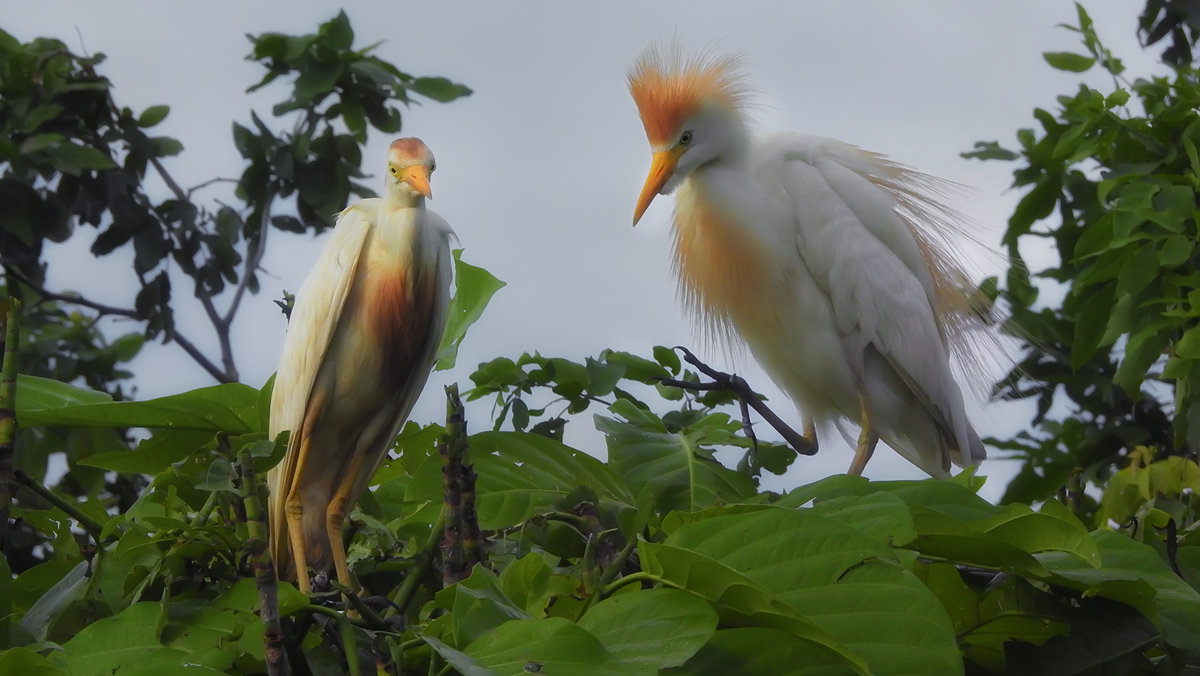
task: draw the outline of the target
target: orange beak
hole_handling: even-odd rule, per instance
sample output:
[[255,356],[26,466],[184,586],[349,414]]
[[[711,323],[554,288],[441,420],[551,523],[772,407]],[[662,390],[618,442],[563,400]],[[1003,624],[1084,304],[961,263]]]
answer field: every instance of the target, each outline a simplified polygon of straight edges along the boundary
[[674,173],[678,161],[685,149],[684,147],[677,147],[670,150],[665,150],[653,153],[651,167],[643,189],[636,204],[633,222],[635,226],[657,194]]
[[411,186],[413,190],[425,197],[431,199],[430,174],[428,168],[420,164],[415,164],[404,168],[398,176],[399,180]]

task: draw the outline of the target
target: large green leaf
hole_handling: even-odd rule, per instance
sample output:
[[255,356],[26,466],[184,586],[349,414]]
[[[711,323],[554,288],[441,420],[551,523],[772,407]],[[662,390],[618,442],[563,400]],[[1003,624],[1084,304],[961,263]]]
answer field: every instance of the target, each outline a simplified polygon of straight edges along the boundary
[[[532,552],[506,566],[500,574],[500,586],[505,595],[532,617],[544,617],[556,597],[568,596],[577,593],[578,582],[564,574],[556,573],[547,561],[549,555],[538,552]],[[558,562],[552,556],[551,561]]]
[[661,672],[675,676],[726,676],[734,674],[786,674],[790,676],[838,676],[858,673],[843,660],[817,644],[797,640],[785,631],[768,627],[738,627],[718,630],[710,641],[690,660],[682,667]]
[[864,660],[874,673],[901,674],[961,674],[962,664],[953,625],[939,601],[917,577],[901,566],[893,552],[873,537],[809,510],[772,509],[720,515],[687,524],[670,534],[665,544],[685,548],[715,559],[746,576],[811,620]]
[[496,575],[482,566],[476,566],[469,577],[440,591],[435,598],[436,605],[450,610],[448,617],[453,645],[459,647],[465,646],[503,624],[512,620],[530,618],[527,614],[505,595],[501,589]]
[[[17,412],[20,423],[25,427],[46,425],[161,428],[221,431],[236,434],[265,431],[259,429],[258,390],[243,384],[233,383],[214,386],[142,402],[125,402],[67,403],[59,408],[26,408],[19,390]],[[46,398],[31,397],[35,406],[44,405]]]
[[[627,506],[633,504],[633,499],[623,481],[598,460],[547,437],[531,433],[487,431],[470,436],[469,461],[477,472],[478,512],[480,526],[485,529],[496,529],[519,523],[555,505],[579,486],[587,487],[603,500]],[[406,499],[411,502],[441,502],[440,462],[438,458],[432,458],[416,470]]]
[[1101,529],[1090,534],[1099,550],[1102,563],[1099,568],[1094,568],[1062,552],[1046,552],[1037,556],[1050,572],[1049,581],[1122,602],[1134,607],[1155,622],[1168,642],[1190,652],[1200,652],[1200,594],[1171,571],[1161,557],[1153,548],[1107,529]]
[[[213,601],[188,600],[165,605],[155,602],[134,603],[117,615],[90,623],[63,645],[63,663],[74,675],[116,675],[162,673],[175,673],[179,666],[186,664],[222,672],[230,668],[241,653],[262,661],[264,655],[263,626],[254,610],[259,603],[253,580],[241,579],[238,584]],[[298,608],[296,594],[285,591],[281,596],[282,609],[292,613]]]
[[447,322],[437,354],[435,370],[446,370],[454,367],[459,347],[469,327],[479,319],[494,294],[507,284],[484,269],[461,261],[462,249],[454,250],[455,280],[455,293],[449,304]]
[[87,457],[79,462],[84,465],[113,471],[129,473],[155,474],[196,452],[196,449],[212,439],[214,432],[207,430],[181,429],[160,429],[151,436],[139,442],[135,449],[106,451]]
[[591,632],[615,657],[650,673],[655,673],[660,669],[684,664],[711,638],[717,627],[718,615],[709,602],[695,595],[668,588],[659,588],[613,596],[591,607],[579,621],[579,626]]
[[[36,411],[59,409],[77,405],[109,402],[113,399],[106,393],[75,386],[48,378],[17,374],[17,412],[26,415]],[[28,425],[23,415],[20,420],[23,424]]]
[[0,651],[0,674],[8,674],[24,676],[67,676],[67,673],[49,659],[29,649],[21,647]]
[[577,624],[561,618],[512,620],[481,637],[462,651],[480,665],[498,675],[525,676],[530,673],[567,674],[582,676],[623,676],[652,673],[622,662],[606,649],[597,638]]
[[[625,480],[636,495],[651,495],[659,511],[664,514],[672,510],[693,511],[719,504],[744,500],[756,494],[756,485],[749,476],[727,468],[714,458],[712,452],[699,445],[703,429],[670,432],[652,429],[650,425],[624,421],[597,415],[594,424],[606,437],[610,464]],[[626,415],[636,415],[633,405],[623,399],[612,406],[614,410],[622,408]]]
[[83,598],[88,584],[88,563],[80,561],[39,597],[22,617],[20,624],[31,636],[38,640],[45,639],[50,628],[56,618],[71,604]]
[[695,594],[713,603],[718,611],[722,626],[749,626],[774,628],[786,633],[792,641],[810,645],[805,651],[821,654],[818,664],[830,665],[830,673],[867,674],[867,666],[834,637],[755,581],[712,557],[685,548],[643,541],[638,545],[643,571],[662,579],[672,586]]

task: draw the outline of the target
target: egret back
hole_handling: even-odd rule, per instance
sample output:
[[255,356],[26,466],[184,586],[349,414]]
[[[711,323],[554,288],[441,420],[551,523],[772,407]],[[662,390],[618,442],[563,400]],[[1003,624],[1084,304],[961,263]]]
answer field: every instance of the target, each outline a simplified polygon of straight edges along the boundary
[[884,182],[892,166],[875,164],[872,155],[835,141],[797,134],[772,134],[756,143],[742,162],[713,163],[693,171],[681,187],[675,218],[676,258],[684,299],[719,335],[735,328],[767,372],[810,415],[817,419],[860,418],[860,394],[864,395],[873,427],[883,440],[930,474],[945,477],[950,463],[969,464],[983,458],[983,449],[967,420],[961,394],[949,367],[949,349],[956,336],[948,330],[949,289],[944,288],[945,273],[930,266],[931,251],[902,217],[897,198]]

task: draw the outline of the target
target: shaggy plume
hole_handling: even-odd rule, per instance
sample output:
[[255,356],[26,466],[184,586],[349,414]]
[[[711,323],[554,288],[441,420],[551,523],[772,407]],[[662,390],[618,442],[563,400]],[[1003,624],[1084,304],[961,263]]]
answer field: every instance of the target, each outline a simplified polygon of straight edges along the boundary
[[672,44],[667,47],[650,46],[637,60],[628,75],[630,93],[639,109],[648,139],[653,146],[667,145],[672,142],[683,120],[692,114],[703,104],[714,104],[738,111],[746,101],[748,92],[740,66],[741,59],[737,56],[713,56],[703,52],[687,59],[678,44]]

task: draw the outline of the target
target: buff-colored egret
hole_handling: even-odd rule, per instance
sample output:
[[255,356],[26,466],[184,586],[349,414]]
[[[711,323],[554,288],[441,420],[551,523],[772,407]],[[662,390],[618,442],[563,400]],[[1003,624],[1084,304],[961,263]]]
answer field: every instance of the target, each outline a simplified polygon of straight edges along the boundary
[[451,276],[449,238],[453,232],[443,218],[425,208],[436,160],[423,142],[413,137],[395,140],[388,149],[384,198],[365,199],[343,210],[313,270],[296,295],[271,400],[270,434],[291,430],[286,455],[269,474],[272,553],[281,579],[297,576],[300,590],[310,592],[308,569],[325,570],[332,561],[340,584],[354,590],[342,542],[345,517],[368,485],[427,380],[445,326]]
[[961,286],[965,278],[951,254],[949,234],[960,228],[959,217],[939,201],[939,181],[878,155],[835,140],[790,132],[752,134],[747,120],[747,88],[736,57],[683,56],[677,47],[648,49],[629,72],[629,85],[653,153],[650,171],[633,213],[635,226],[657,194],[677,193],[674,220],[674,263],[681,299],[707,334],[719,340],[742,339],[767,373],[801,407],[809,440],[816,445],[814,421],[851,420],[861,429],[850,473],[860,475],[880,439],[932,476],[946,477],[951,463],[970,466],[987,455],[970,423],[949,363],[952,351],[970,362],[971,342],[963,339],[978,317]]

